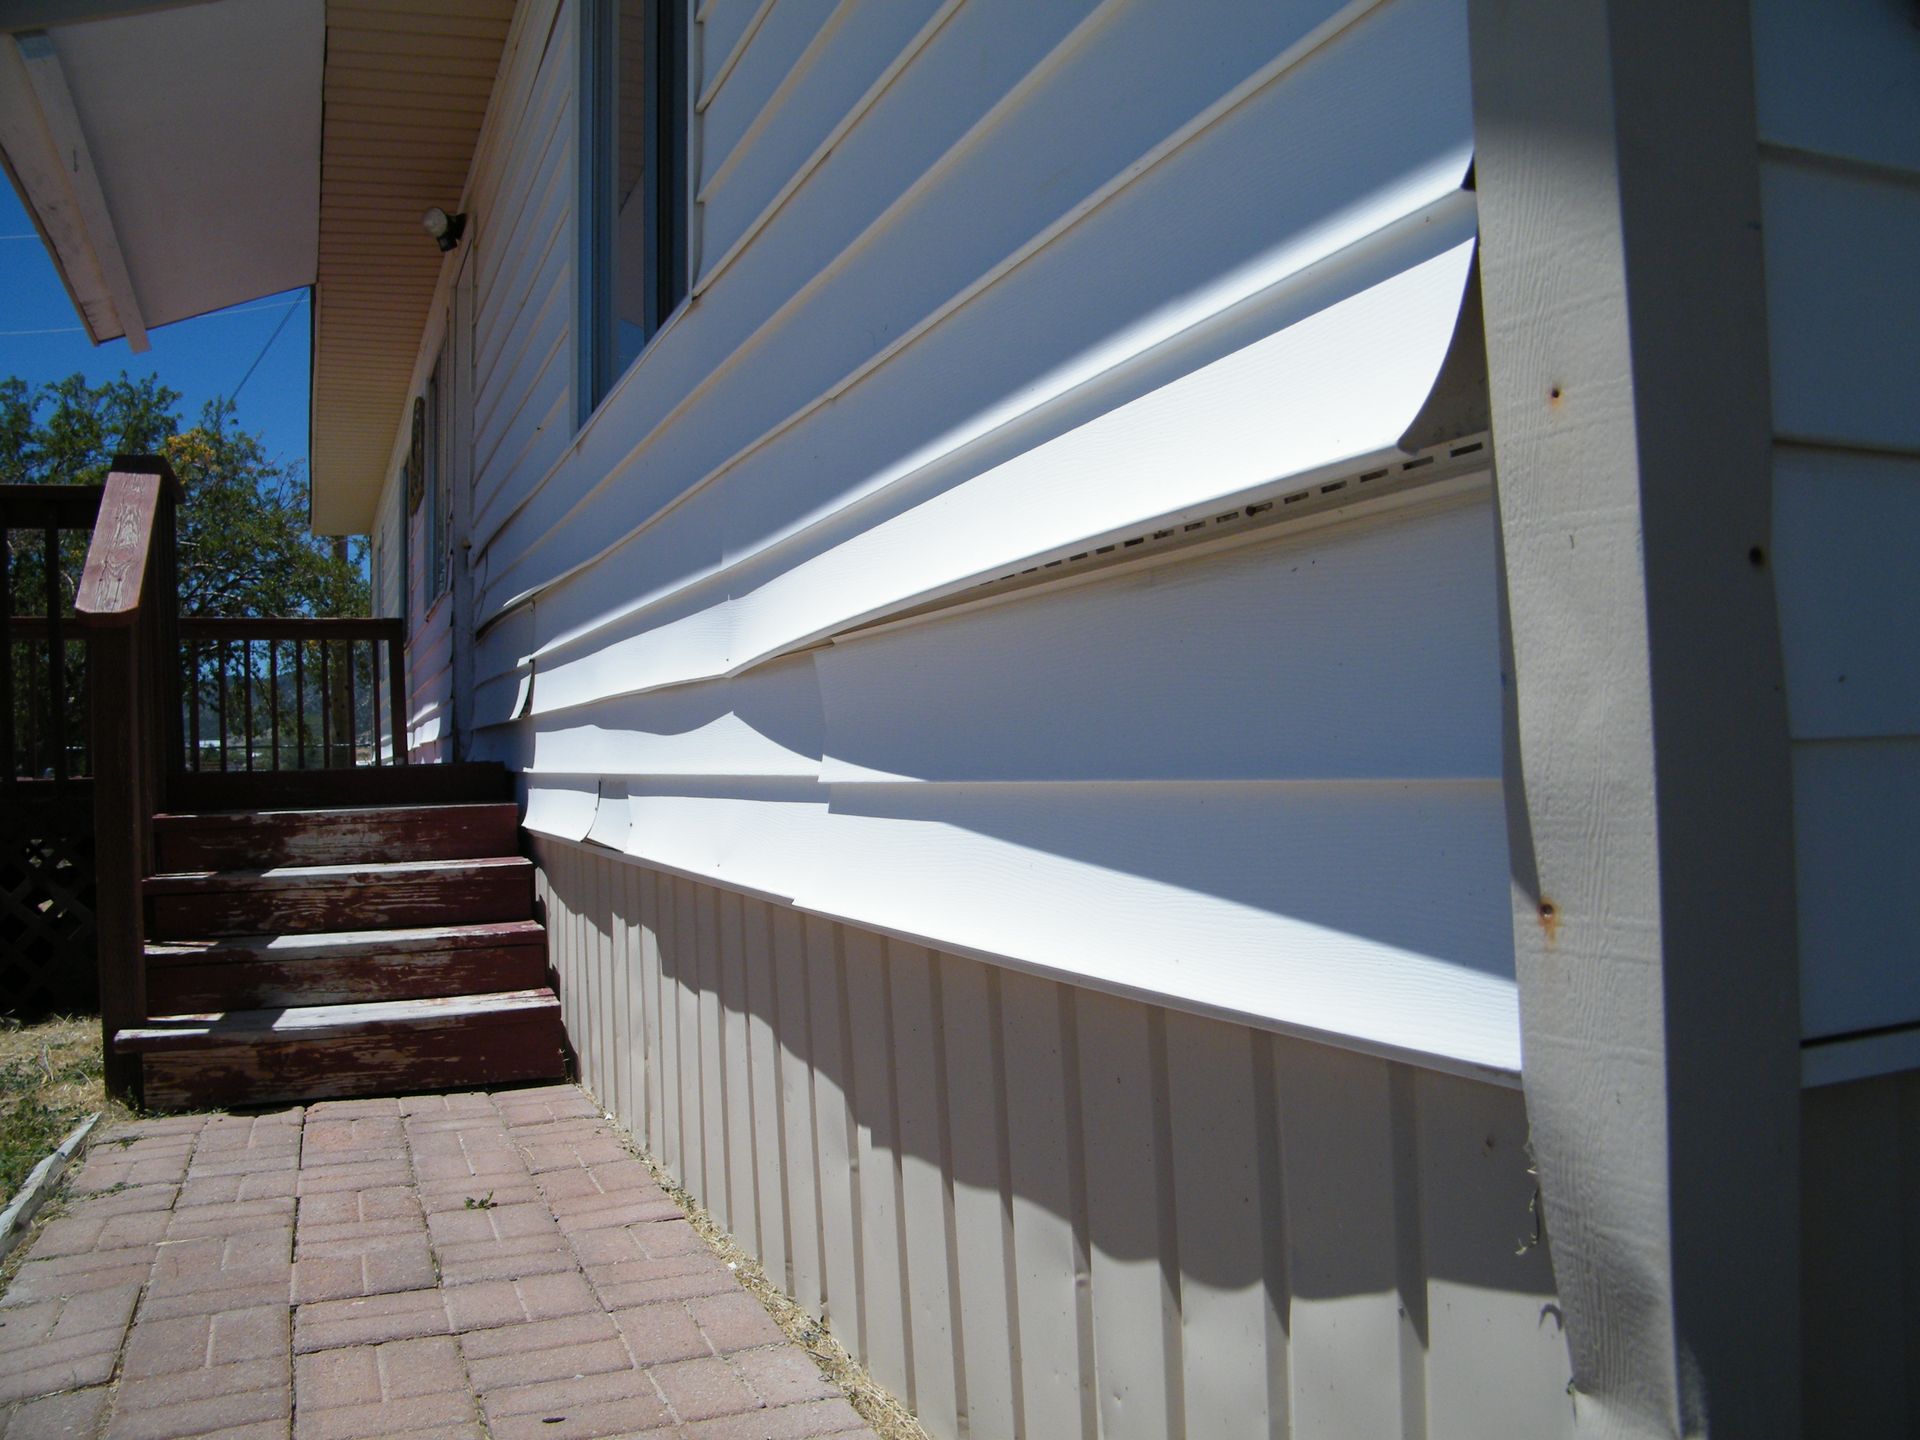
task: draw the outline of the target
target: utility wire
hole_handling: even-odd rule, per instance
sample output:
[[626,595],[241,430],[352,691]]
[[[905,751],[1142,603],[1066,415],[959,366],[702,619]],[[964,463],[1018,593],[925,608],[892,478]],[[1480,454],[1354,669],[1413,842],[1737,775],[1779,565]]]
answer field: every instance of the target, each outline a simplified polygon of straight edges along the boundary
[[284,329],[298,306],[298,301],[289,307],[238,383],[227,397],[230,404],[235,401],[249,379]]

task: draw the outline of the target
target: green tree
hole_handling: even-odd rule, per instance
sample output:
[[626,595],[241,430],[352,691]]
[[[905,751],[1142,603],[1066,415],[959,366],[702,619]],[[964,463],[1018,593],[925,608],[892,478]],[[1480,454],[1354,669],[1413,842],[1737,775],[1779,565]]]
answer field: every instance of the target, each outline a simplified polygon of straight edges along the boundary
[[[308,529],[307,488],[302,466],[273,462],[257,437],[237,427],[231,402],[209,401],[192,427],[181,424],[180,395],[150,376],[137,379],[124,375],[94,387],[80,375],[34,387],[17,378],[0,379],[0,484],[96,484],[103,480],[115,454],[159,454],[170,460],[186,496],[176,515],[181,614],[213,617],[365,615],[369,609],[365,540],[355,539],[344,561]],[[283,737],[303,710],[320,733],[312,696],[289,697],[284,679],[263,696],[262,647],[247,646],[238,654],[199,649],[192,664],[203,699],[199,710],[228,703],[242,685],[264,716],[276,695],[283,700]],[[46,644],[18,641],[14,647],[16,765],[26,773],[42,773],[50,762],[44,689],[49,658]],[[43,531],[8,531],[6,539],[8,601],[13,615],[45,615],[49,601]],[[70,615],[90,536],[71,530],[60,535],[53,601],[62,615]],[[69,736],[84,735],[84,646],[70,641],[65,653],[71,682],[63,699]],[[371,688],[370,653],[352,660],[362,690]],[[319,666],[319,647],[304,641],[306,662]]]
[[[0,483],[93,484],[104,479],[114,454],[163,454],[173,465],[186,491],[178,519],[181,613],[208,616],[319,616],[368,613],[365,540],[354,540],[344,564],[308,529],[306,483],[302,467],[270,461],[258,438],[234,425],[232,404],[218,399],[204,406],[198,425],[182,427],[178,410],[181,396],[151,376],[134,379],[125,376],[91,387],[80,374],[35,388],[16,378],[0,380]],[[34,614],[42,609],[39,536],[9,536],[17,598]],[[62,562],[63,588],[69,606],[79,569]],[[85,536],[68,536],[64,548],[84,556]]]

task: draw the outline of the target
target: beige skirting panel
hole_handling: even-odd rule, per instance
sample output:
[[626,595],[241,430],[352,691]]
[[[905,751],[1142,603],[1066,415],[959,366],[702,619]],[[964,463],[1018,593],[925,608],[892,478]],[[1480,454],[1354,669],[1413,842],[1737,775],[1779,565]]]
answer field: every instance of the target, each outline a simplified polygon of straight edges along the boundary
[[1571,1429],[1568,1366],[1544,1243],[1535,1231],[1520,1093],[1132,1001],[915,946],[639,865],[613,852],[535,837],[555,969],[583,1083],[940,1437],[1424,1437],[1555,1436]]

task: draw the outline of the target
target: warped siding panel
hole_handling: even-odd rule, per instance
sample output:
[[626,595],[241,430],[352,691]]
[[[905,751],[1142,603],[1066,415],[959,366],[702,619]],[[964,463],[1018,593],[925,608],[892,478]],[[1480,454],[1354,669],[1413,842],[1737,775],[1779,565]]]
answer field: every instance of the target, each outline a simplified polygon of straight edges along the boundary
[[822,51],[816,60],[784,82],[732,149],[723,157],[709,147],[702,153],[705,172],[701,178],[702,242],[714,264],[729,253],[751,225],[798,176],[836,129],[845,123],[889,68],[897,65],[934,15],[953,9],[953,0],[855,0],[845,17],[815,35],[812,43]]
[[[1196,34],[1176,74],[1142,92],[1125,84],[1171,19],[1148,10],[1123,27],[1094,27],[1095,50],[1069,70],[1025,91],[1009,115],[979,131],[960,162],[945,167],[816,286],[776,292],[795,303],[749,347],[740,336],[681,375],[723,298],[718,282],[616,389],[572,457],[493,539],[504,559],[490,572],[483,612],[606,552],[610,563],[594,575],[627,574],[624,600],[722,558],[680,530],[694,507],[683,504],[656,536],[667,548],[615,553],[608,546],[718,467],[728,465],[723,528],[751,527],[726,547],[734,554],[846,504],[937,436],[996,426],[1457,190],[1471,152],[1463,26],[1451,4],[1404,0],[1303,54],[1183,146],[1161,152],[1170,132],[1190,121],[1309,25],[1290,13],[1279,36],[1231,28]],[[1458,78],[1352,101],[1371,75],[1414,70],[1448,80]],[[736,462],[743,443],[830,395],[838,399]],[[568,601],[590,616],[609,604],[605,592]],[[1115,320],[1109,296],[1131,296],[1133,323]],[[712,377],[663,427],[656,417]],[[1081,204],[1103,194],[1110,199],[1062,230]],[[782,244],[772,226],[755,246]]]
[[[1268,507],[1315,479],[1381,472],[1402,456],[1397,443],[1428,397],[1454,331],[1473,253],[1471,198],[1457,195],[1381,254],[1341,266],[1335,295],[1280,285],[1204,342],[1187,336],[1154,366],[1128,366],[1125,381],[1106,375],[1075,402],[1098,417],[1044,440],[1030,432],[995,435],[993,451],[1017,450],[996,464],[977,446],[888,486],[867,503],[754,554],[720,575],[662,601],[607,608],[596,621],[545,641],[537,653],[549,678],[536,708],[552,710],[618,693],[729,675],[908,605],[1020,572],[1200,520],[1261,494]],[[673,513],[673,523],[740,524],[722,502],[751,500],[737,485],[704,490]],[[643,537],[653,549],[675,537],[662,525]],[[1215,359],[1203,346],[1229,350]]]
[[[596,806],[623,805],[628,855],[872,927],[1275,1025],[1517,1074],[1518,1059],[1500,765],[1493,525],[1485,495],[1468,493],[1227,549],[894,625],[729,680],[610,700],[535,717],[529,828],[573,840],[594,829]],[[599,799],[603,775],[625,786],[618,800]]]
[[[660,947],[663,1004],[719,1002],[724,1014],[672,1056],[653,1027],[619,1025],[611,1042],[636,1074],[670,1087],[675,1075],[755,1093],[776,1048],[785,1097],[811,1095],[808,1143],[756,1143],[759,1165],[780,1165],[779,1183],[755,1186],[759,1234],[792,1237],[796,1275],[810,1221],[821,1239],[824,1304],[832,1330],[941,1437],[1141,1435],[1570,1435],[1565,1344],[1548,1318],[1554,1300],[1544,1243],[1534,1246],[1521,1094],[1091,992],[794,913],[787,907],[656,873],[595,848],[535,839],[551,914],[577,914],[611,887],[640,901],[633,922]],[[672,964],[683,909],[738,906],[746,988],[713,990],[697,963]],[[732,1208],[742,1241],[753,1231],[718,1164],[700,1181],[662,1145],[654,1151],[711,1211]],[[569,946],[617,958],[593,932],[562,928],[554,938],[562,986],[605,984],[561,953]],[[596,1000],[565,1011],[605,1046]]]
[[[1482,496],[1443,509],[1299,535],[1205,559],[1143,569],[1044,595],[1031,595],[837,644],[815,658],[826,731],[822,778],[830,783],[1221,779],[1498,778],[1500,769],[1494,565],[1494,516]],[[1122,655],[1157,656],[1155,665],[1115,664]]]

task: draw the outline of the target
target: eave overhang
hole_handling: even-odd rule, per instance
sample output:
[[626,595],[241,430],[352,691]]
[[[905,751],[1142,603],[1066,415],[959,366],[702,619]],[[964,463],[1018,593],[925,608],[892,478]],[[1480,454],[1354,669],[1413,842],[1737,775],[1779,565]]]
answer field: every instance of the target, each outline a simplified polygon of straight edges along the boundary
[[183,5],[0,4],[0,153],[94,343],[125,337],[135,351],[146,349],[148,329],[314,282],[316,266],[324,23],[321,0],[201,0]]

